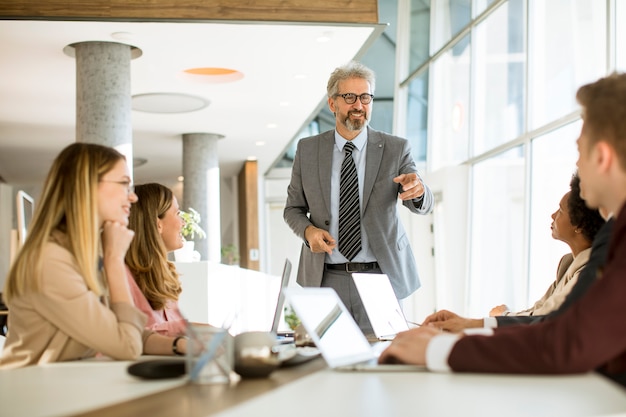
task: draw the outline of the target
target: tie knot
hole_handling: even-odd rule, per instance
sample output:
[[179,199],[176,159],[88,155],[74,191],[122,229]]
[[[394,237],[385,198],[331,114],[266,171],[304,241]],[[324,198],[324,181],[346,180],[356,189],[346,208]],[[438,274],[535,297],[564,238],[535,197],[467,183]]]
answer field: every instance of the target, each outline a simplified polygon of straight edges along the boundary
[[343,150],[348,153],[351,154],[355,148],[355,146],[352,142],[348,141],[344,146]]

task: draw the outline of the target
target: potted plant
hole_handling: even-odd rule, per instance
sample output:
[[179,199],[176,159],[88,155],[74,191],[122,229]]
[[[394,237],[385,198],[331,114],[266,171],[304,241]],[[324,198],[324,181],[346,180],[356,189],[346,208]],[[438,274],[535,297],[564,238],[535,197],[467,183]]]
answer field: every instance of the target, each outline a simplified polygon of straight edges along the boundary
[[200,214],[193,208],[189,207],[189,211],[180,210],[179,216],[184,220],[184,225],[181,232],[186,241],[195,239],[196,234],[201,239],[206,238],[206,234],[204,230],[199,225],[201,218]]
[[180,210],[179,215],[183,219],[184,223],[181,233],[185,241],[183,248],[174,251],[175,260],[187,262],[196,260],[200,260],[200,254],[196,251],[194,251],[194,243],[193,239],[197,237],[201,239],[206,238],[206,232],[200,227],[201,216],[197,211],[190,207],[188,211]]
[[239,260],[239,252],[235,244],[230,244],[222,247],[221,250],[222,262],[228,265],[236,265]]

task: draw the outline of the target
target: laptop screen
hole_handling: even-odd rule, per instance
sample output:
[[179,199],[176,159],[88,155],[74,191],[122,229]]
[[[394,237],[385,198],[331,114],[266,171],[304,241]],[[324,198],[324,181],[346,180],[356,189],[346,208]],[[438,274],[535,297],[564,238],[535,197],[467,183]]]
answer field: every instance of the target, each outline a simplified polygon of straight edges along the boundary
[[392,336],[402,331],[410,330],[408,324],[399,304],[387,275],[381,274],[353,273],[352,276],[375,334],[379,339],[388,336]]
[[326,361],[331,368],[364,361],[377,357],[369,343],[356,323],[334,290],[330,288],[310,288],[288,288],[283,290],[289,303],[294,310]]
[[292,266],[292,265],[289,259],[285,259],[285,262],[281,278],[281,286],[280,288],[273,320],[272,326],[270,331],[276,334],[278,331],[282,314],[284,302],[284,295],[282,289],[288,287]]

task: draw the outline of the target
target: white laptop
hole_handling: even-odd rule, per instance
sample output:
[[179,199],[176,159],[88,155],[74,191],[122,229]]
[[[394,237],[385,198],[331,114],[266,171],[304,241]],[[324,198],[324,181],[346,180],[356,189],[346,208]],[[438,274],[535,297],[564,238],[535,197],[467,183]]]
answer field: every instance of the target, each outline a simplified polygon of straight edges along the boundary
[[299,288],[291,287],[283,290],[287,301],[294,310],[330,368],[345,371],[423,371],[427,369],[423,366],[398,364],[378,364],[377,359],[381,351],[387,346],[389,342],[378,342],[372,347],[336,293],[333,288]]
[[392,340],[398,332],[409,330],[409,327],[400,305],[396,297],[387,274],[353,273],[352,276],[377,339],[382,341],[387,340]]
[[278,297],[271,329],[270,331],[277,336],[277,341],[281,343],[292,343],[294,340],[294,334],[290,330],[289,332],[279,331],[280,320],[282,316],[285,297],[282,290],[288,287],[292,266],[291,262],[286,257],[281,278],[281,284]]

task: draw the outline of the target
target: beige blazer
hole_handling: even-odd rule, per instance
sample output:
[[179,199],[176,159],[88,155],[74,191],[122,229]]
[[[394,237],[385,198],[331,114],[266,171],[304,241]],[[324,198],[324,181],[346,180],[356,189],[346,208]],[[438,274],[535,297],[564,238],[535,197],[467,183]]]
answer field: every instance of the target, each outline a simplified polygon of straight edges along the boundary
[[[587,263],[591,252],[591,248],[581,251],[574,259],[571,254],[567,254],[562,257],[558,267],[557,278],[548,289],[542,298],[537,301],[531,308],[512,314],[515,315],[545,315],[559,308],[576,283],[579,275],[581,271]],[[567,265],[566,269],[563,267]]]
[[134,360],[141,354],[143,349],[143,341],[151,332],[143,333],[147,317],[131,304],[122,303],[114,304],[109,308],[87,287],[77,268],[74,258],[66,247],[66,236],[59,232],[55,232],[49,242],[44,245],[41,256],[44,267],[39,278],[41,291],[13,298],[8,305],[9,309],[8,334],[0,360],[0,368],[15,368],[23,366],[93,357],[97,352],[121,360]]

